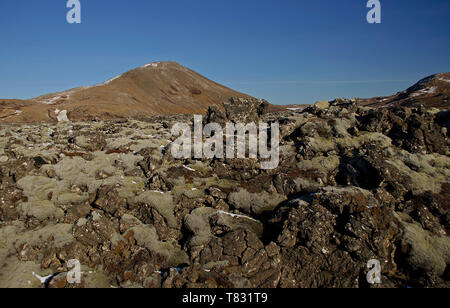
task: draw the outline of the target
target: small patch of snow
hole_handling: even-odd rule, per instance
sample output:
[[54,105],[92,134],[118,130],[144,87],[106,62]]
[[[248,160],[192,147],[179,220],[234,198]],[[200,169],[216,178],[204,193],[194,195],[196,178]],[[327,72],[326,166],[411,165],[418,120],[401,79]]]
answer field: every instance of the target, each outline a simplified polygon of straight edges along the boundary
[[423,95],[436,93],[437,89],[437,87],[430,87],[432,88],[427,88],[420,90],[417,91],[411,94],[412,97],[415,97]]
[[123,76],[121,75],[123,74],[119,75],[108,80],[101,84],[102,85],[106,85],[119,78]]
[[61,111],[57,109],[56,108],[55,113],[57,117],[58,122],[69,122],[69,120],[67,116],[67,110],[65,110]]
[[9,115],[2,119],[8,119],[15,116],[19,115],[23,112],[19,110],[16,110],[13,114]]
[[219,210],[218,213],[226,215],[237,218],[244,218],[249,219],[255,221],[259,221],[248,216],[236,214],[229,213],[224,211]]
[[196,170],[191,168],[184,165],[183,164],[183,168],[184,168],[189,171],[195,172]]
[[54,97],[50,99],[42,102],[45,104],[50,105],[55,103],[57,99],[58,101],[59,97]]
[[164,192],[160,191],[153,190],[149,192],[155,193],[164,194],[166,194]]
[[430,88],[425,91],[426,93],[431,94],[436,93],[437,89],[437,87],[432,87]]
[[144,68],[152,67],[154,68],[158,67],[159,62],[153,62],[155,63],[151,63],[144,65]]
[[41,103],[48,105],[52,105],[56,103],[61,100],[66,100],[70,97],[69,93],[73,93],[74,91],[75,90],[71,90],[69,91],[61,92],[57,94],[58,95],[52,97],[39,99],[38,102]]
[[297,111],[302,109],[300,108],[287,108],[287,110],[293,111]]
[[39,280],[40,280],[41,283],[44,284],[55,275],[51,275],[44,277],[42,277],[38,275],[33,272],[32,274]]
[[450,82],[450,79],[446,79],[442,77],[438,78],[438,80],[445,82]]

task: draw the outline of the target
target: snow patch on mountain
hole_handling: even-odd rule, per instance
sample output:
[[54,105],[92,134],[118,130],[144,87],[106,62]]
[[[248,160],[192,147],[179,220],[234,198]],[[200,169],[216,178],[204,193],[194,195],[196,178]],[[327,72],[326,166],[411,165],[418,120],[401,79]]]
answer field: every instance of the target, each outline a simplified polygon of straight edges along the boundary
[[123,74],[119,75],[108,80],[101,84],[102,85],[106,85],[119,78],[123,76],[121,75]]
[[55,110],[55,114],[57,118],[58,122],[69,122],[69,120],[67,116],[67,110],[59,111],[61,110],[57,109]]
[[429,87],[431,88],[426,88],[415,92],[410,95],[413,97],[415,97],[428,94],[433,94],[437,92],[437,87]]
[[152,62],[154,63],[150,63],[143,66],[145,68],[154,67],[152,68],[157,68],[159,66],[159,62]]
[[60,99],[62,98],[60,96],[56,96],[54,97],[53,97],[49,99],[41,101],[44,104],[51,105],[55,103]]
[[445,82],[450,82],[450,79],[446,79],[442,77],[439,77],[438,80]]

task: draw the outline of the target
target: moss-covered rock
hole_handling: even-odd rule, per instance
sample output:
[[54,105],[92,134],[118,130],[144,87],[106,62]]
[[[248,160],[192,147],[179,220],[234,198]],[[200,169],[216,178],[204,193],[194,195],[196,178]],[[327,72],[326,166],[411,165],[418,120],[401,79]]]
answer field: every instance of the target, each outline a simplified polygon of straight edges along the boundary
[[134,238],[137,242],[138,245],[146,248],[150,251],[161,256],[166,259],[166,263],[168,267],[173,267],[189,263],[189,259],[186,253],[179,248],[175,247],[172,243],[164,242],[160,241],[156,231],[153,226],[145,225],[138,225],[131,229]]
[[30,202],[22,203],[17,207],[22,216],[38,218],[38,220],[43,221],[58,219],[64,217],[64,212],[62,209],[58,208],[50,201],[34,201]]
[[401,223],[404,229],[404,233],[402,241],[402,245],[407,248],[406,254],[408,263],[416,272],[425,271],[426,273],[435,274],[438,276],[442,276],[450,263],[450,239],[446,236],[436,236],[423,229],[419,224],[414,222],[409,216],[403,213],[397,213],[396,216]]
[[260,192],[262,193],[250,193],[246,190],[241,188],[237,191],[230,194],[228,198],[229,203],[239,210],[249,214],[261,215],[265,212],[269,212],[274,210],[279,204],[286,200],[286,197],[280,195],[276,193]]

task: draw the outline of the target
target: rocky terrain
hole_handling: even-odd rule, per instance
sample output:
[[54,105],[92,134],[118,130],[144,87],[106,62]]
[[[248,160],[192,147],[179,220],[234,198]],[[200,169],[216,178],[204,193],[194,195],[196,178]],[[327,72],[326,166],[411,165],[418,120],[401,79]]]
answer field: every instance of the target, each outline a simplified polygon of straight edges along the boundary
[[[204,119],[279,121],[281,130],[280,163],[276,170],[260,170],[258,161],[250,159],[175,160],[170,153],[171,127],[177,122],[192,123],[192,115],[148,117],[140,120],[91,120],[82,122],[52,121],[41,124],[1,125],[0,133],[0,287],[144,287],[148,288],[189,287],[279,287],[283,288],[314,287],[450,287],[450,211],[449,111],[432,108],[398,106],[391,109],[359,106],[354,99],[322,102],[302,110],[265,113],[264,102],[245,97],[219,107],[211,107]],[[69,284],[66,279],[67,263],[71,259],[81,260],[83,272],[82,284]],[[367,261],[378,259],[382,266],[382,284],[370,285],[367,281]]]

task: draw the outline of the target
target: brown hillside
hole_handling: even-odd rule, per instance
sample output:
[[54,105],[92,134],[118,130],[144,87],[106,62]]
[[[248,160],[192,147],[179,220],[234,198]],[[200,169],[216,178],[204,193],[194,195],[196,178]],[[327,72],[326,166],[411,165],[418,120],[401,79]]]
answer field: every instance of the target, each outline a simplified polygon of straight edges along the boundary
[[411,87],[406,90],[391,96],[385,97],[379,97],[367,99],[358,99],[358,102],[363,105],[374,107],[392,107],[396,106],[415,107],[422,105],[429,107],[444,108],[449,108],[450,84],[450,73],[443,73],[430,76],[421,80]]
[[205,113],[210,105],[222,103],[232,97],[252,98],[250,96],[235,91],[212,81],[191,70],[186,68],[175,62],[155,62],[132,70],[99,85],[77,88],[62,92],[44,95],[27,101],[13,100],[0,100],[0,122],[8,123],[52,121],[57,121],[58,116],[62,118],[66,115],[71,120],[76,121],[96,119],[139,118],[155,115]]

